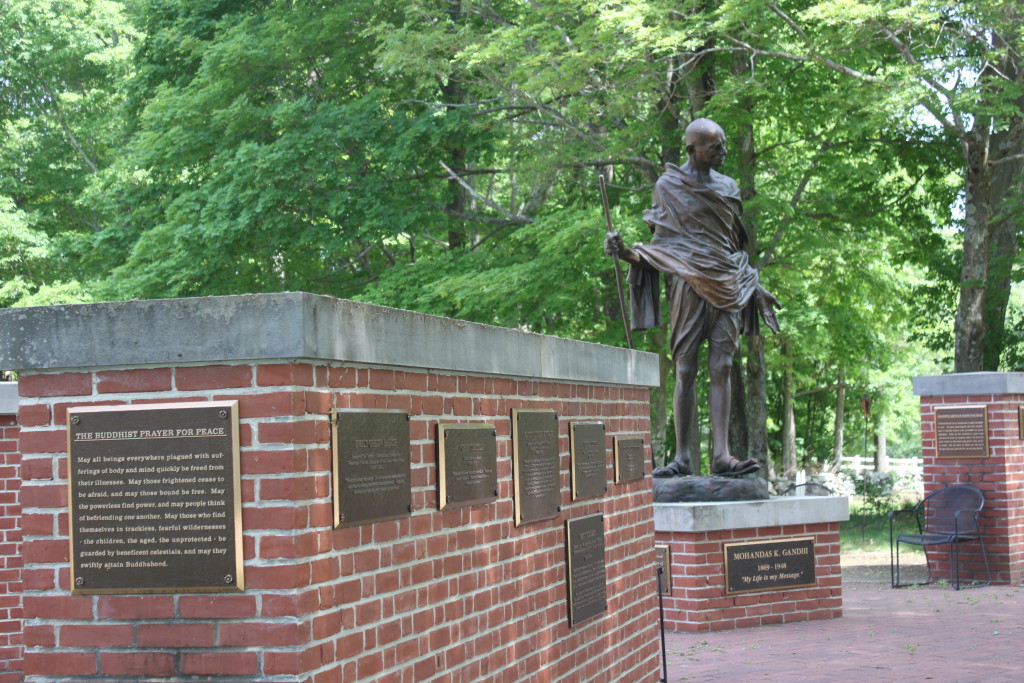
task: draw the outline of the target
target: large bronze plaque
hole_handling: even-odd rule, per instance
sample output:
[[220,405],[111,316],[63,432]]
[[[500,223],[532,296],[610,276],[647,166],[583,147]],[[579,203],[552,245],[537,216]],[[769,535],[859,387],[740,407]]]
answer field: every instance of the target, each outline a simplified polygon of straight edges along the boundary
[[607,452],[605,444],[605,424],[598,422],[577,422],[571,424],[570,441],[573,500],[603,495],[607,490]]
[[513,433],[513,472],[515,495],[515,525],[556,517],[560,510],[560,474],[558,440],[558,419],[553,410],[524,410],[516,409],[512,411]]
[[753,542],[729,543],[723,545],[725,560],[726,594],[807,587],[816,585],[814,538],[802,537]]
[[645,460],[645,445],[642,437],[629,437],[615,436],[614,443],[615,479],[616,483],[640,479],[644,478]]
[[78,407],[68,409],[69,492],[72,592],[77,594],[110,593],[230,592],[244,590],[237,401],[215,401],[131,406]]
[[411,465],[409,415],[405,412],[390,410],[339,410],[333,413],[334,426],[332,439],[333,457],[334,527],[344,527],[397,518],[411,513]]
[[440,424],[438,428],[438,466],[439,510],[451,506],[464,506],[492,501],[498,498],[496,460],[496,434],[494,424]]
[[979,405],[977,406],[961,406],[935,407],[935,433],[937,458],[988,458],[988,439],[987,406]]
[[668,545],[655,545],[657,560],[657,568],[660,578],[659,583],[661,595],[670,596],[672,592],[671,550]]
[[567,542],[569,625],[573,626],[585,620],[607,611],[604,524],[604,516],[599,514],[574,520],[565,520]]

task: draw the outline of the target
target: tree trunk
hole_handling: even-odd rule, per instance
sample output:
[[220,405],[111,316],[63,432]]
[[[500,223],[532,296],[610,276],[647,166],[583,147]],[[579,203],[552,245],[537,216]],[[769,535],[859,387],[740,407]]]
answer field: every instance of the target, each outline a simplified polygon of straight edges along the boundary
[[804,446],[804,452],[802,461],[805,468],[811,463],[815,456],[814,448],[815,442],[815,431],[818,405],[817,394],[809,394],[807,401]]
[[746,377],[747,400],[746,411],[748,442],[748,456],[762,464],[759,474],[766,478],[771,468],[767,434],[766,371],[764,352],[764,338],[760,336],[749,336],[747,340]]
[[651,390],[651,430],[652,452],[655,466],[661,466],[667,463],[661,461],[660,454],[668,450],[674,457],[674,438],[667,439],[667,429],[669,422],[669,409],[674,366],[668,355],[660,350],[667,346],[667,335],[665,325],[651,329],[647,333],[654,348],[659,349],[659,373],[661,381],[660,386]]
[[[989,277],[987,283],[987,302],[985,320],[983,370],[997,371],[1005,342],[1005,327],[1007,307],[1010,294],[1013,268],[1018,252],[1016,212],[1006,202],[1024,190],[1024,160],[1016,159],[992,166],[992,195],[996,214],[993,219],[991,246],[989,252]],[[992,135],[992,149],[1003,158],[1020,156],[1024,151],[1024,142],[1014,138],[1005,130]]]
[[984,127],[979,125],[980,133],[972,134],[964,143],[964,154],[966,161],[964,242],[963,247],[963,260],[960,282],[960,297],[955,324],[955,344],[954,373],[983,371],[985,352],[985,321],[991,240],[992,181],[988,160],[988,135]]
[[1005,203],[1024,182],[1020,174],[1024,165],[1019,157],[1024,153],[1024,141],[1019,122],[1011,131],[999,131],[990,135],[988,120],[979,117],[972,132],[963,139],[963,153],[966,164],[963,261],[960,283],[960,297],[955,326],[954,372],[997,371],[1002,349],[1012,267],[1017,251],[1015,213]]
[[731,371],[731,408],[729,426],[729,448],[732,455],[737,458],[743,460],[748,458],[748,441],[746,416],[745,381],[741,354],[738,351],[733,360]]
[[[448,185],[451,196],[445,208],[449,213],[447,235],[448,249],[454,251],[467,246],[464,221],[455,217],[457,215],[465,215],[469,198],[465,188],[454,178],[448,178]],[[454,74],[450,74],[440,85],[442,101],[450,104],[446,109],[450,112],[454,112],[465,99],[465,94]],[[467,149],[461,140],[448,148],[449,166],[457,173],[461,174],[466,169]],[[454,26],[461,26],[463,16],[461,0],[450,2],[448,13]]]
[[[773,469],[768,447],[767,422],[767,397],[766,368],[764,338],[760,336],[747,337],[746,370],[746,411],[747,457],[757,460],[761,465],[759,476],[770,479]],[[746,250],[751,263],[758,263],[758,241],[759,213],[755,205],[748,207],[748,203],[756,197],[756,179],[757,161],[753,128],[752,124],[745,124],[737,134],[737,148],[736,177],[745,209],[743,223],[747,236]],[[733,62],[733,74],[741,77],[749,71],[750,59],[737,57]],[[749,111],[754,109],[756,102],[749,98],[744,98],[740,105]]]
[[[702,466],[703,458],[702,459],[703,448],[701,426],[699,417],[700,411],[699,406],[702,402],[698,401],[698,410],[691,412],[691,423],[689,431],[690,436],[691,472],[695,475],[700,475],[703,470]],[[710,430],[708,430],[709,438],[709,445],[707,450],[710,454]]]
[[876,450],[874,456],[874,468],[876,472],[884,472],[888,471],[887,443],[886,428],[886,419],[884,411],[878,411],[878,425],[876,433]]
[[837,391],[835,415],[834,435],[832,461],[832,470],[838,472],[842,466],[845,410],[845,394],[846,390],[845,377],[845,368],[840,367],[837,385]]
[[787,336],[783,342],[783,353],[785,360],[783,375],[783,424],[782,447],[782,464],[783,476],[790,478],[795,477],[797,469],[796,444],[796,436],[793,393],[794,393],[793,362],[791,344],[791,339]]

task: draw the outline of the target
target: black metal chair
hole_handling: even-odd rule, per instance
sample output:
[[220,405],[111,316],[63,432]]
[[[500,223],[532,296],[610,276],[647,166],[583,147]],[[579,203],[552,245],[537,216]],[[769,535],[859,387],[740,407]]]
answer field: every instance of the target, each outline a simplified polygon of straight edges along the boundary
[[825,485],[811,482],[813,483],[797,484],[791,485],[779,495],[782,496],[829,496],[833,495],[833,491]]
[[[985,583],[973,583],[971,587],[988,585],[992,579],[978,518],[984,503],[984,497],[981,491],[970,485],[953,485],[932,493],[911,509],[889,511],[891,586],[895,588],[925,584],[921,583],[900,583],[900,543],[924,547],[929,583],[933,581],[932,567],[928,557],[928,549],[934,546],[949,545],[950,581],[956,590],[960,590],[960,544],[978,541],[985,567],[986,579]],[[914,514],[918,533],[909,533],[894,535],[894,521],[899,514]]]

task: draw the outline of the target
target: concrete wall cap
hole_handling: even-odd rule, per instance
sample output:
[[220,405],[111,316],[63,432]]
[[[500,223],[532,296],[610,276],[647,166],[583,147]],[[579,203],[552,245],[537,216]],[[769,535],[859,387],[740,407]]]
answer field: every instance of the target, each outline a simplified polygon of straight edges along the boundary
[[8,309],[0,309],[0,368],[16,370],[64,370],[86,368],[291,360],[334,361],[406,368],[554,380],[653,387],[660,383],[658,355],[654,354],[429,315],[302,292],[134,301]]
[[708,503],[654,503],[655,530],[661,532],[704,532],[735,529],[836,522],[849,520],[849,502],[847,497],[841,496],[775,497],[769,500]]
[[913,388],[915,395],[924,396],[973,395],[993,394],[997,395],[1010,394],[1024,394],[1024,373],[1016,372],[975,372],[930,376],[921,376],[913,378]]

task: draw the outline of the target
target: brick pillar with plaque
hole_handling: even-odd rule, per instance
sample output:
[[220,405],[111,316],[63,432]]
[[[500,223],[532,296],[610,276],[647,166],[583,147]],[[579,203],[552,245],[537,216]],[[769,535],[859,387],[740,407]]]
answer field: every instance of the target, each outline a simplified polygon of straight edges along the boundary
[[[979,372],[914,378],[914,392],[920,396],[923,472],[925,495],[954,484],[967,484],[982,490],[986,500],[980,518],[994,584],[1018,585],[1024,578],[1024,373]],[[961,577],[965,580],[985,580],[984,567],[977,544],[970,543],[961,548]],[[933,557],[933,568],[940,575],[949,571],[941,552]]]
[[325,681],[528,680],[543,671],[553,680],[658,681],[660,671],[650,451],[649,387],[658,383],[657,355],[428,316],[301,292],[0,310],[0,368],[19,370],[16,427],[0,422],[0,453],[18,451],[23,547],[9,545],[6,562],[25,562],[17,597],[24,601],[24,657],[9,667],[24,666],[24,683],[60,680],[176,680],[280,682]]

